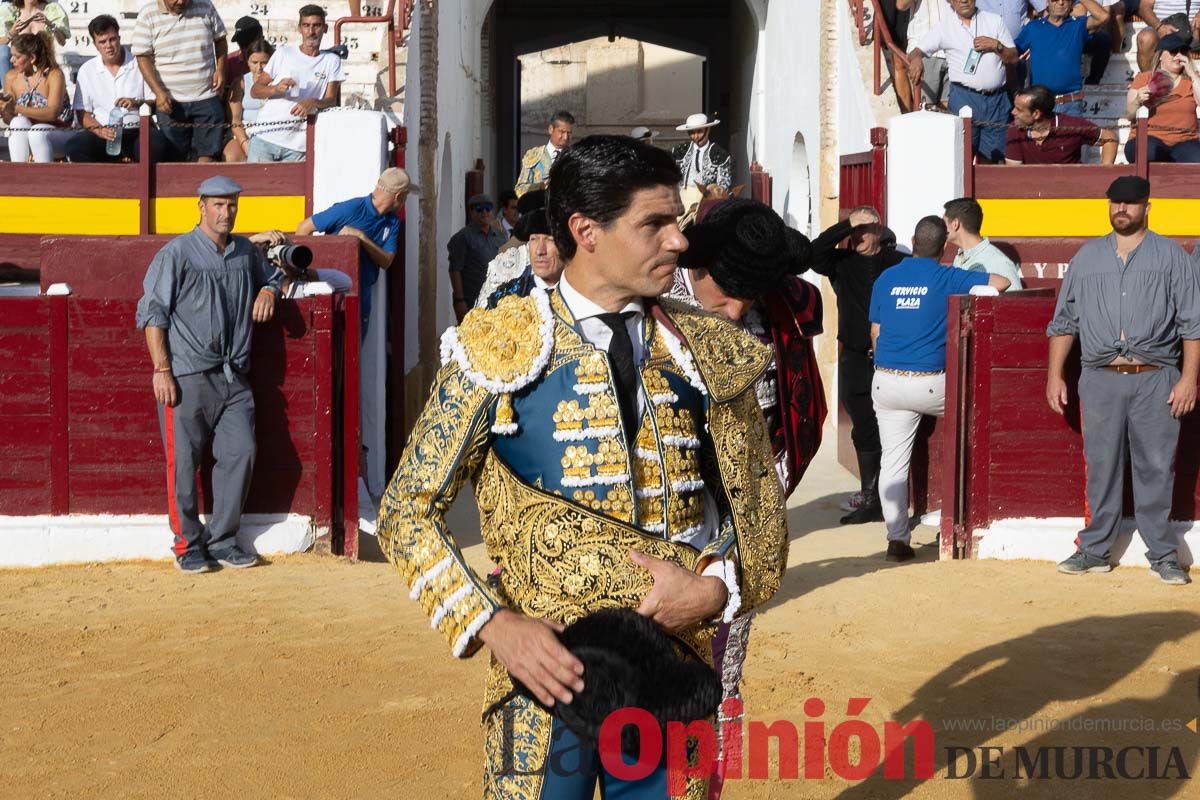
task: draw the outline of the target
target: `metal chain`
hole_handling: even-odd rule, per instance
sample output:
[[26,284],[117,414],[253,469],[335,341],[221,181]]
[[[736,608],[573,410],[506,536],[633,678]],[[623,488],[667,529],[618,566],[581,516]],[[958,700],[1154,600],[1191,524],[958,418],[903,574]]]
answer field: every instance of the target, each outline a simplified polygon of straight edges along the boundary
[[[181,122],[169,119],[159,120],[156,112],[153,116],[159,128],[208,129],[217,128],[221,129],[239,127],[252,129],[256,133],[262,131],[295,127],[306,123],[306,117],[298,117],[292,120],[280,120],[260,123],[252,122],[237,125],[231,122],[213,123],[201,123]],[[98,124],[89,126],[80,125],[68,127],[56,127],[53,129],[71,132],[113,128],[118,126]],[[45,128],[13,126],[0,129],[9,132],[47,132]],[[314,115],[354,110],[358,109],[337,106],[316,111]],[[128,129],[137,130],[131,125]]]

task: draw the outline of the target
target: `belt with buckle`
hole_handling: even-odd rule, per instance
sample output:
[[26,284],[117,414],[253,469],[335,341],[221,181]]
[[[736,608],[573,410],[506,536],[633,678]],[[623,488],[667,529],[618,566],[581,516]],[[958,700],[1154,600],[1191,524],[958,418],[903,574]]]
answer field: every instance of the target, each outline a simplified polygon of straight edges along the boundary
[[1067,94],[1056,95],[1055,100],[1056,104],[1068,103],[1077,101],[1081,101],[1085,99],[1085,94],[1083,90],[1080,90],[1075,92]]
[[1102,366],[1103,369],[1123,374],[1137,374],[1160,369],[1160,365],[1142,364],[1110,364]]
[[908,377],[928,377],[941,375],[945,375],[945,370],[935,371],[924,371],[900,370],[876,366],[875,371],[893,375]]

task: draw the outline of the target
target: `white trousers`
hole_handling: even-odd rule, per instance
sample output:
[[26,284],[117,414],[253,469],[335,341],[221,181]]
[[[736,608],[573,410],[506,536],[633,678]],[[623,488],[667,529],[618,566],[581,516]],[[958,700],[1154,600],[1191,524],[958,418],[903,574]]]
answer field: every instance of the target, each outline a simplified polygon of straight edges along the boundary
[[872,399],[878,421],[882,451],[879,484],[880,498],[889,541],[909,542],[909,477],[911,457],[916,433],[923,415],[944,416],[945,375],[905,376],[888,373],[876,369],[872,383]]
[[58,129],[54,126],[43,123],[34,123],[24,116],[18,115],[13,118],[11,125],[14,128],[33,128],[33,130],[14,130],[9,132],[9,142],[10,160],[14,163],[23,163],[27,161],[31,152],[36,163],[48,163],[54,160],[53,144],[50,135]]

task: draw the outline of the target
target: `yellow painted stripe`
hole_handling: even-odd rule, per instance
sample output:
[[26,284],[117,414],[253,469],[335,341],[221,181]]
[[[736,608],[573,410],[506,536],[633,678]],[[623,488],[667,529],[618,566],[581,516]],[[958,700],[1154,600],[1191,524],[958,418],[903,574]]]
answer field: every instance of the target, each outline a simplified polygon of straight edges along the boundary
[[0,233],[13,234],[119,235],[135,235],[139,233],[139,200],[133,199],[11,196],[0,196]]
[[[1108,201],[1104,199],[981,199],[979,201],[984,211],[984,236],[1001,238],[1022,237],[1072,237],[1104,235],[1112,231],[1108,213]],[[1194,236],[1200,233],[1200,199],[1186,198],[1152,198],[1149,218],[1151,228],[1157,233],[1174,236]]]
[[[242,196],[239,201],[235,231],[241,233],[252,233],[272,229],[293,232],[305,216],[305,200],[302,195],[286,196]],[[155,233],[166,234],[183,233],[191,230],[199,221],[198,200],[195,196],[187,197],[155,197],[152,228]]]

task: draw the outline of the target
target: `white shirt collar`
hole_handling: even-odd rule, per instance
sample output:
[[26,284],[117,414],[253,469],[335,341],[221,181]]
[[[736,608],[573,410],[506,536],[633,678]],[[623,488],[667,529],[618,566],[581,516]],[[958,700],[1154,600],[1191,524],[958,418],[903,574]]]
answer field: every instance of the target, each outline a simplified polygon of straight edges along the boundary
[[535,283],[537,287],[548,291],[554,289],[555,287],[550,285],[539,276],[535,273],[531,273]]
[[548,141],[545,147],[547,154],[553,159],[557,154],[561,152],[561,148],[556,147],[552,142]]
[[[607,313],[605,309],[583,295],[571,286],[564,271],[556,288],[577,322]],[[641,298],[635,298],[620,310],[620,313],[631,312],[635,314],[635,319],[639,321],[644,314],[644,306]]]
[[702,145],[695,145],[696,149],[702,153],[707,150],[707,148],[711,146],[712,142],[711,137]]

